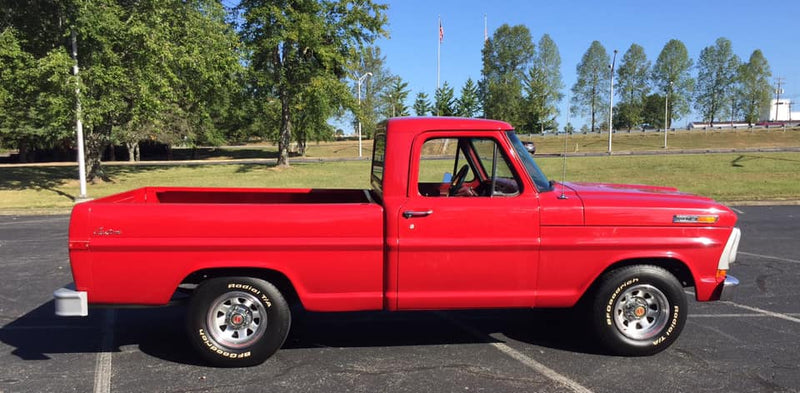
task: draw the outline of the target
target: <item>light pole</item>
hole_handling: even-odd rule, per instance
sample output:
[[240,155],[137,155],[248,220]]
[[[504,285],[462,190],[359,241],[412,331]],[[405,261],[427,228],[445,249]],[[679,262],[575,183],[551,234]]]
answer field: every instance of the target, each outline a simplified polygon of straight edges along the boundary
[[669,120],[668,111],[668,102],[669,96],[671,92],[673,83],[672,81],[669,82],[669,86],[667,89],[665,93],[665,111],[664,130],[665,134],[664,135],[664,149],[667,149],[667,140]]
[[360,159],[362,156],[362,137],[360,116],[361,108],[361,86],[364,80],[368,77],[372,76],[372,72],[367,72],[359,77],[358,76],[357,82],[357,86],[358,106],[359,112],[357,115],[357,123],[358,145],[358,155]]
[[615,59],[618,51],[615,49],[613,52],[612,62],[610,66],[611,73],[610,82],[610,98],[609,121],[609,126],[608,149],[608,154],[611,155],[612,151],[612,145],[613,123],[613,104],[614,88],[613,83],[614,79]]

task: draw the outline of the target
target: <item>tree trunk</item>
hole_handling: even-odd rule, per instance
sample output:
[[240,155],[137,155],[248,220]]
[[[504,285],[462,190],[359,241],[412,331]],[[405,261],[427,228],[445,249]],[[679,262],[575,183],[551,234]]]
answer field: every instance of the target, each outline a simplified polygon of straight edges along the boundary
[[134,143],[126,142],[126,146],[128,153],[128,162],[132,162],[136,161],[136,158],[135,151],[138,146],[138,143]]
[[278,146],[278,153],[277,166],[289,166],[288,156],[289,158],[289,147],[291,139],[291,123],[289,99],[287,92],[283,92],[281,95],[281,127]]
[[97,178],[99,178],[104,181],[110,181],[110,179],[102,167],[102,154],[109,144],[108,139],[102,132],[96,129],[86,134],[86,154],[87,176],[87,181],[95,182]]

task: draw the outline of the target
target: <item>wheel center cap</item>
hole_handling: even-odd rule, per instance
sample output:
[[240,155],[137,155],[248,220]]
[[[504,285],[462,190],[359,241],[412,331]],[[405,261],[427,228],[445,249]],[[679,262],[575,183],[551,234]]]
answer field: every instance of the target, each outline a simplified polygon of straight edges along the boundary
[[250,310],[245,307],[237,306],[231,309],[228,315],[228,320],[230,324],[233,327],[237,329],[242,327],[250,323],[252,316]]
[[640,299],[633,299],[627,303],[624,308],[625,314],[627,319],[632,320],[638,320],[643,318],[646,316],[648,307],[644,301]]

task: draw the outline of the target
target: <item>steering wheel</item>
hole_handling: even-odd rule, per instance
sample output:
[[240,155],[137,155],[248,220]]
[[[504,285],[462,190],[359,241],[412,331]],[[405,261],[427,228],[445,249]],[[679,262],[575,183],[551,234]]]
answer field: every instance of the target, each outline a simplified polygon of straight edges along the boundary
[[454,196],[462,186],[468,173],[469,169],[468,165],[464,164],[459,170],[456,175],[452,178],[450,186],[448,193],[448,196]]

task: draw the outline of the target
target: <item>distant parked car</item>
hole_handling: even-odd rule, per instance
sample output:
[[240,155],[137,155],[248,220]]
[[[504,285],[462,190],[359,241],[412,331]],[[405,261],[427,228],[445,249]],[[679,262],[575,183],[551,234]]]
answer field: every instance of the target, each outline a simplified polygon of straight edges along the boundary
[[532,142],[523,142],[523,145],[528,152],[532,155],[535,154],[536,148],[534,143]]

